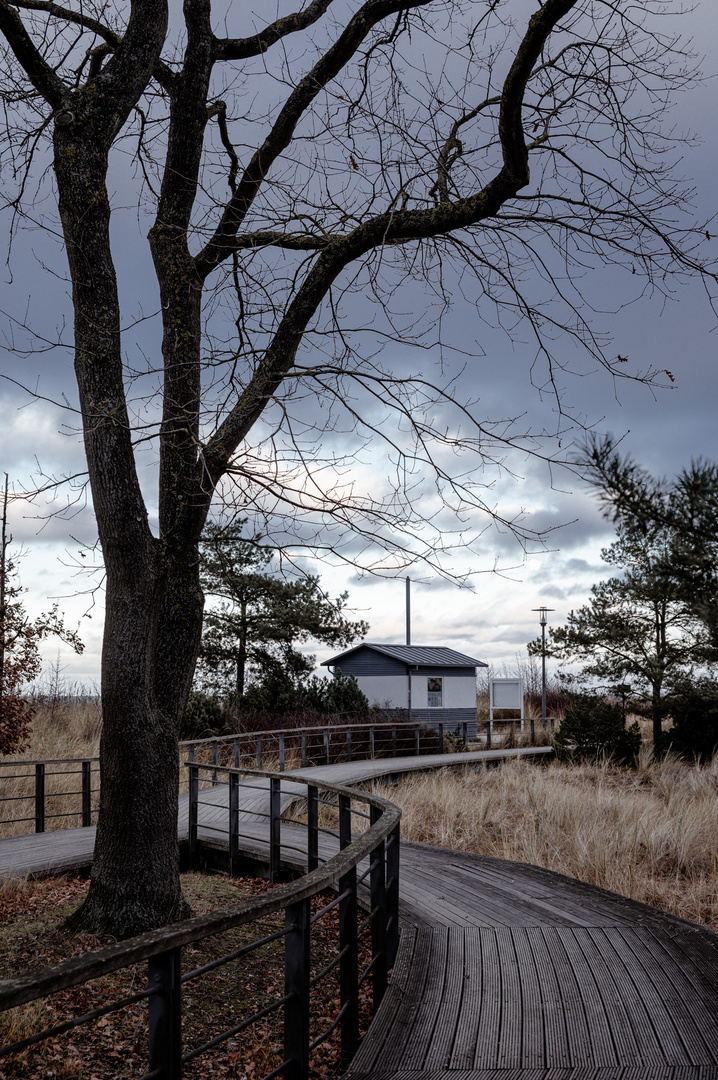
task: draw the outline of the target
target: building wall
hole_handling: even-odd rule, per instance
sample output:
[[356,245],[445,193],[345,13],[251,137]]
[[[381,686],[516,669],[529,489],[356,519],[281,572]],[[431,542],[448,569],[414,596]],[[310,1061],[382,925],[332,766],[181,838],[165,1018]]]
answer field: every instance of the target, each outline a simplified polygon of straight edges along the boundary
[[[427,675],[412,675],[412,710],[426,710],[430,713],[458,709],[471,709],[475,718],[476,700],[476,677],[443,676],[443,691],[442,710],[428,709]],[[395,708],[408,708],[407,694],[408,682],[406,675],[358,675],[357,680],[359,687],[367,697],[370,704]]]
[[345,676],[354,675],[358,678],[362,676],[372,677],[377,676],[405,676],[406,666],[396,659],[366,648],[359,647],[354,653],[344,658],[337,666]]
[[376,705],[382,707],[406,709],[408,705],[407,699],[408,681],[405,673],[397,676],[387,675],[357,675],[357,680],[359,687],[369,700],[370,705]]

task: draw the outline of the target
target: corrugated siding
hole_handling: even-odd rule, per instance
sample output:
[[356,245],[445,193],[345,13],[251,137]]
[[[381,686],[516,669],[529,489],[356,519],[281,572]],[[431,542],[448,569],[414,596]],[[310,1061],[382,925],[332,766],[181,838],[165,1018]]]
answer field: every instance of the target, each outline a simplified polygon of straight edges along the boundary
[[475,681],[476,677],[475,668],[446,667],[425,665],[421,665],[417,668],[411,666],[411,672],[412,676],[435,676],[458,677],[466,677]]

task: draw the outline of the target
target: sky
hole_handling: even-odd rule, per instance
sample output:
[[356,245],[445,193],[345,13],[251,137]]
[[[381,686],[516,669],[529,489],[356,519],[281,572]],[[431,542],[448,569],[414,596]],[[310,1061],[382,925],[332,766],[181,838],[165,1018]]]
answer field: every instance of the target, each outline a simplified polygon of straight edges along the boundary
[[[574,473],[558,467],[551,473],[537,460],[514,452],[508,461],[512,475],[485,476],[493,485],[486,498],[506,515],[522,512],[528,527],[550,531],[545,551],[526,555],[506,531],[486,530],[472,552],[458,555],[454,564],[459,575],[470,575],[471,589],[419,568],[412,569],[412,644],[446,645],[490,663],[498,673],[526,655],[526,643],[539,633],[537,606],[550,607],[549,625],[562,622],[570,610],[586,602],[592,584],[612,573],[601,561],[600,552],[614,537],[612,525],[601,516],[592,491]],[[718,398],[718,320],[708,306],[699,281],[687,282],[665,306],[647,299],[616,312],[618,282],[597,280],[607,310],[594,318],[597,326],[613,334],[615,353],[672,373],[666,388],[653,390],[627,382],[616,384],[603,372],[584,373],[567,382],[573,407],[598,430],[623,438],[622,448],[655,475],[673,476],[697,457],[718,460],[716,409]],[[24,236],[25,250],[16,248],[6,270],[0,348],[0,372],[37,389],[41,398],[33,399],[13,382],[0,381],[0,471],[7,471],[14,492],[26,491],[37,478],[83,473],[83,453],[74,415],[70,349],[66,347],[43,354],[19,357],[10,346],[22,336],[19,324],[41,312],[44,323],[69,342],[67,284],[38,271],[57,243],[53,237]],[[57,601],[69,625],[78,628],[86,648],[80,656],[51,640],[44,645],[45,667],[58,662],[67,685],[94,690],[99,684],[103,607],[101,573],[88,574],[87,566],[99,564],[92,513],[85,491],[77,487],[70,512],[53,515],[60,505],[51,491],[33,501],[14,500],[9,512],[15,550],[21,550],[20,574],[27,611],[35,615]],[[530,347],[466,324],[467,349],[480,332],[484,356],[476,362],[474,382],[487,416],[524,413],[535,427],[550,422],[551,404],[529,389]],[[310,571],[318,572],[329,595],[348,591],[350,610],[370,624],[368,641],[403,642],[405,631],[405,574],[379,579],[324,560],[304,563]],[[715,211],[716,144],[714,138],[715,78],[680,97],[674,114],[678,128],[689,126],[700,136],[697,144],[686,148],[682,167],[696,185],[696,219],[709,219]],[[706,0],[684,18],[685,27],[706,55],[702,70],[708,75],[718,71],[718,11]],[[386,365],[414,363],[420,352],[391,345],[382,356]],[[128,273],[142,276],[143,270],[130,265],[133,248],[119,232],[114,250]],[[370,485],[377,461],[367,455],[354,471],[358,483]],[[317,647],[317,662],[328,659],[330,651]],[[64,393],[70,408],[58,408]]]

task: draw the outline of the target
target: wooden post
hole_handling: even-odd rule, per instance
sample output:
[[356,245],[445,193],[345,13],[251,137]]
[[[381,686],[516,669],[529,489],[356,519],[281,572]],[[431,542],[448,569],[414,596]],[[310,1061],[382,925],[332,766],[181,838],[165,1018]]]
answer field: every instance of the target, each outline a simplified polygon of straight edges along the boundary
[[279,771],[281,772],[285,771],[285,735],[281,731],[278,737],[279,749]]
[[91,761],[82,761],[82,827],[88,827],[91,825]]
[[307,768],[307,735],[306,730],[303,730],[301,734],[301,768]]
[[419,725],[415,725],[414,730],[414,756],[420,756],[420,730]]
[[197,765],[190,765],[189,770],[189,855],[190,868],[196,866],[198,855],[198,809],[199,771]]
[[359,1043],[358,972],[357,903],[357,879],[356,866],[339,878],[339,894],[348,894],[339,901],[339,947],[342,954],[340,962],[340,995],[341,1007],[344,1011],[341,1021],[341,1051],[342,1065],[346,1069],[356,1053]]
[[352,757],[352,731],[349,726],[346,733],[346,761],[351,763]]
[[181,949],[178,947],[148,958],[148,988],[152,993],[148,1000],[149,1058],[149,1071],[160,1070],[161,1080],[181,1080],[182,1069],[181,1014]]
[[35,768],[35,833],[41,833],[45,831],[45,763],[36,763]]
[[369,757],[373,760],[375,756],[375,732],[373,724],[369,730]]
[[491,750],[492,742],[492,721],[487,719],[486,724],[486,748]]
[[291,997],[284,1007],[284,1060],[289,1063],[283,1072],[284,1080],[307,1080],[309,1069],[309,1016],[310,994],[310,898],[287,907],[285,913],[285,996]]
[[[217,741],[213,740],[211,744],[211,759],[213,767],[217,765],[218,758]],[[215,768],[212,773],[212,785],[216,786],[218,782],[218,776],[217,771]]]
[[[372,950],[373,1012],[377,1010],[386,991],[388,975],[387,966],[387,915],[385,861],[385,844],[382,840],[370,855],[370,907],[374,914],[371,925]],[[381,818],[382,811],[377,807],[370,806],[370,821],[372,825]]]
[[239,832],[238,825],[239,799],[239,776],[231,771],[229,775],[229,796],[228,800],[229,814],[228,826],[229,836],[229,872],[232,877],[240,876]]
[[310,784],[307,789],[307,840],[308,844],[307,865],[307,873],[311,872],[319,866],[318,851],[318,788]]
[[281,781],[278,776],[270,778],[270,880],[273,884],[278,880],[280,868],[281,856],[280,815],[280,789]]
[[398,823],[388,837],[386,843],[386,888],[387,910],[387,967],[392,968],[395,960],[399,941],[399,875],[400,853],[400,827]]
[[237,736],[233,742],[233,752],[234,768],[241,768],[241,736]]
[[391,731],[392,743],[392,757],[397,757],[396,732],[396,726],[392,725]]
[[328,766],[330,763],[330,745],[329,730],[328,728],[324,730],[323,736],[324,740],[325,756],[325,762]]
[[257,769],[262,769],[262,736],[257,734],[256,739],[256,763]]
[[443,755],[444,751],[444,723],[440,721],[438,725],[439,731],[439,753]]

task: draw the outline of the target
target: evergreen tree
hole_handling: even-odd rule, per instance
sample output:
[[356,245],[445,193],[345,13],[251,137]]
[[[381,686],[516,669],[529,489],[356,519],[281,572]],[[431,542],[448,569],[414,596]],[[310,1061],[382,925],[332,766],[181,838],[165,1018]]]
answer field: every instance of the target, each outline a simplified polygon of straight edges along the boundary
[[[705,662],[709,654],[709,638],[702,624],[685,600],[678,585],[664,569],[670,556],[672,538],[670,532],[658,525],[645,530],[624,523],[618,526],[618,540],[601,553],[604,561],[621,569],[623,574],[592,586],[590,603],[568,614],[567,626],[550,629],[547,653],[567,663],[585,661],[582,678],[603,680],[609,687],[618,688],[619,684],[630,683],[633,696],[643,703],[652,720],[654,744],[660,747],[665,706],[663,699],[668,680]],[[528,646],[531,654],[540,655],[541,641],[537,639]]]
[[290,681],[294,687],[311,674],[315,658],[300,653],[295,644],[314,640],[335,648],[345,647],[366,634],[369,625],[363,621],[350,621],[344,614],[347,592],[332,600],[322,589],[317,575],[287,581],[272,570],[274,551],[261,543],[262,537],[244,536],[245,519],[232,526],[209,525],[205,531],[200,547],[201,582],[206,595],[218,602],[206,611],[196,681],[202,688],[241,700],[250,682],[271,680]]

